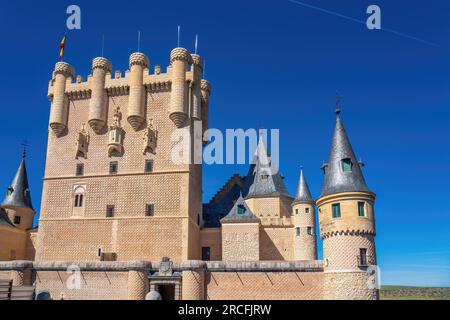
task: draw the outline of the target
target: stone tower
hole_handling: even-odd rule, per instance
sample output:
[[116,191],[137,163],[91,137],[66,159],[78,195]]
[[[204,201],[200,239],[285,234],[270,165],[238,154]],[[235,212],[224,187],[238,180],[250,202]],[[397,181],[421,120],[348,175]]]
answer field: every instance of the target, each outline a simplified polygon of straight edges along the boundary
[[315,204],[311,195],[302,167],[300,174],[296,196],[292,204],[292,214],[294,222],[294,256],[295,260],[317,260],[317,249],[316,234],[315,230],[316,226],[315,215]]
[[166,72],[162,72],[160,67],[155,67],[155,72],[150,72],[149,60],[145,54],[139,52],[130,54],[128,71],[112,71],[112,63],[102,56],[92,60],[92,73],[85,82],[80,76],[74,77],[74,68],[66,62],[57,62],[49,84],[48,95],[51,102],[50,124],[39,227],[36,261],[74,261],[137,260],[158,261],[165,255],[175,262],[200,258],[200,229],[202,209],[202,165],[184,162],[180,163],[172,159],[172,150],[181,143],[173,140],[173,133],[181,131],[190,133],[186,152],[192,155],[194,122],[201,126],[199,131],[205,130],[210,89],[209,83],[201,78],[201,56],[191,55],[185,48],[176,48],[171,52],[169,65]]
[[31,229],[33,225],[33,221],[35,212],[32,205],[29,187],[26,167],[25,162],[25,150],[23,153],[21,162],[14,178],[7,190],[7,194],[0,206],[6,210],[9,220],[14,223],[15,226],[24,231]]
[[378,290],[374,288],[369,266],[376,265],[374,209],[375,194],[368,188],[362,173],[363,164],[357,160],[341,120],[339,107],[336,111],[336,124],[328,163],[322,166],[324,173],[324,182],[321,195],[316,201],[319,212],[320,235],[323,242],[324,272],[324,299],[378,299]]

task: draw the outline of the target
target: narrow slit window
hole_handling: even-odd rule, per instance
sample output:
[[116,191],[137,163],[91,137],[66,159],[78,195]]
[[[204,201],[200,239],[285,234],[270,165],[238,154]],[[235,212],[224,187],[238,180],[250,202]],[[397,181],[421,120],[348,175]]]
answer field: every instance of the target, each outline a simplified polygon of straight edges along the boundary
[[333,204],[332,207],[332,217],[335,218],[340,218],[341,216],[340,204],[339,203],[337,204]]
[[148,216],[153,216],[154,214],[154,204],[146,204],[146,210],[145,215]]
[[146,173],[154,172],[153,171],[153,160],[146,160],[145,163],[145,167],[144,169]]
[[296,227],[296,236],[300,236],[300,227]]
[[106,217],[114,217],[114,213],[115,209],[114,205],[108,205],[106,211]]
[[84,174],[84,164],[80,163],[76,165],[76,176],[83,176]]
[[118,162],[116,161],[112,161],[114,162],[110,162],[109,171],[110,174],[117,174],[118,170]]
[[363,202],[358,202],[358,215],[361,217],[365,217],[365,203]]
[[308,235],[312,235],[312,227],[308,226],[310,227],[307,227],[307,233]]

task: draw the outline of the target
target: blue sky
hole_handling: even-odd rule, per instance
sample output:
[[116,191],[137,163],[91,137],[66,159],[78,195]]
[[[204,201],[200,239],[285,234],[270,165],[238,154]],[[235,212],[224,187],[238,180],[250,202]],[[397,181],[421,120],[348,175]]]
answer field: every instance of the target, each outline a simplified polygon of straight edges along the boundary
[[[19,164],[22,140],[27,138],[29,146],[28,169],[34,206],[39,210],[43,176],[49,111],[50,105],[46,96],[48,81],[57,58],[59,42],[65,31],[66,9],[69,4],[79,4],[82,14],[82,30],[68,32],[65,60],[75,66],[77,73],[86,76],[90,73],[91,59],[101,54],[101,37],[105,35],[105,56],[112,61],[114,70],[126,70],[129,54],[137,49],[137,30],[141,30],[141,50],[149,56],[151,65],[167,66],[170,50],[177,45],[176,25],[182,25],[181,45],[193,50],[195,34],[199,34],[199,53],[206,58],[206,78],[211,81],[210,126],[217,128],[279,128],[281,143],[280,166],[290,193],[295,193],[300,164],[304,166],[313,196],[319,196],[323,176],[319,168],[323,160],[327,160],[335,119],[333,111],[336,89],[344,96],[342,117],[357,155],[366,163],[365,176],[370,188],[377,192],[376,213],[378,257],[384,284],[450,286],[450,205],[448,200],[450,175],[450,127],[450,2],[442,0],[414,1],[346,1],[304,0],[310,4],[364,21],[367,7],[372,4],[380,5],[382,12],[382,26],[439,45],[435,46],[385,31],[370,31],[364,25],[284,0],[258,1],[130,1],[89,1],[59,2],[3,1],[0,5],[0,37],[3,45],[0,53],[3,156],[1,160],[0,188],[6,189]],[[206,166],[204,170],[204,201],[208,201],[233,172],[246,173],[247,166]]]

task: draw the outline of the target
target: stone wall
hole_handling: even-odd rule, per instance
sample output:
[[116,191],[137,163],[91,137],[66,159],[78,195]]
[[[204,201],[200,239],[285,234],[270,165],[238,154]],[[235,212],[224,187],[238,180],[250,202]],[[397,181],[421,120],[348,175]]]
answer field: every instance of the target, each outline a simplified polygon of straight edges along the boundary
[[222,260],[227,261],[255,261],[259,260],[260,248],[260,227],[259,223],[222,223]]
[[205,228],[201,230],[201,247],[210,247],[210,261],[218,261],[222,260],[222,228]]
[[12,259],[15,260],[19,260],[26,259],[26,249],[27,233],[20,229],[7,226],[0,226],[0,261],[7,261]]
[[207,275],[207,299],[214,300],[302,300],[323,299],[323,272],[212,272]]

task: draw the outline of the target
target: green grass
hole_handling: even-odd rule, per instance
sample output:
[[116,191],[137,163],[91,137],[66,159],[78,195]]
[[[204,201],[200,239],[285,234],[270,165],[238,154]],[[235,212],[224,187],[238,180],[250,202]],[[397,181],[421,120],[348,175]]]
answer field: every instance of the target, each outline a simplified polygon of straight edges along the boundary
[[419,287],[390,285],[388,286],[382,286],[380,292],[380,298],[383,300],[450,300],[450,288]]

